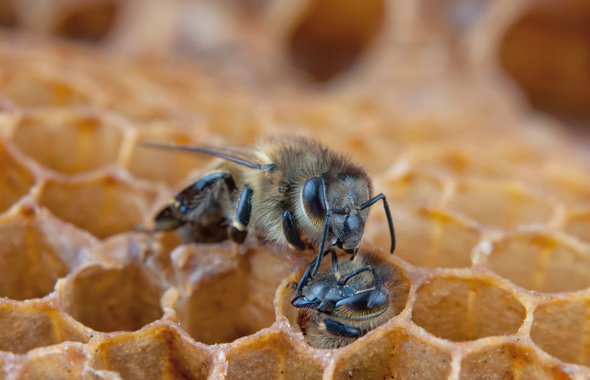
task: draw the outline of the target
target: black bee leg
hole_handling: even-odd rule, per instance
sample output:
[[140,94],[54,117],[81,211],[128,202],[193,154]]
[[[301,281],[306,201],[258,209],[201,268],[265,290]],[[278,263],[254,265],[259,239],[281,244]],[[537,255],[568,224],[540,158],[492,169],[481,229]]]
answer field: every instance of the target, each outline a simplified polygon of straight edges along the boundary
[[283,232],[286,239],[290,247],[294,249],[301,250],[305,249],[305,245],[302,240],[293,220],[292,213],[290,210],[285,210],[282,215],[283,219]]
[[336,273],[338,270],[338,264],[337,257],[336,253],[334,249],[331,248],[326,251],[326,252],[330,252],[332,255],[332,261],[333,271]]
[[170,204],[157,214],[155,218],[155,225],[153,229],[154,232],[161,231],[168,231],[176,229],[189,222],[188,215],[196,206],[198,202],[198,198],[201,193],[213,187],[218,181],[223,180],[229,192],[234,191],[236,186],[232,177],[229,173],[221,172],[216,172],[205,176],[184,189],[176,195]]
[[381,292],[382,284],[382,280],[377,274],[375,268],[372,266],[366,266],[355,271],[346,276],[346,277],[338,282],[339,286],[345,285],[352,277],[356,276],[362,272],[370,270],[372,273],[375,281],[375,285],[370,289],[365,290],[361,292],[357,292],[355,296],[339,301],[340,306],[346,303],[351,304],[353,303],[358,304],[365,303],[367,308],[373,308],[377,303],[381,303],[377,299]]
[[393,253],[395,249],[396,245],[396,241],[394,232],[394,228],[390,210],[388,203],[384,194],[381,193],[369,200],[359,207],[359,210],[362,210],[373,205],[373,204],[382,199],[383,201],[384,208],[388,222],[391,241],[391,247],[390,252]]
[[350,211],[345,209],[331,209],[326,212],[326,218],[323,231],[317,258],[318,265],[315,266],[313,271],[311,274],[312,278],[316,276],[319,271],[323,257],[325,256],[325,250],[324,252],[329,226],[330,218],[332,214],[342,214],[346,215],[350,213]]
[[322,322],[325,327],[326,331],[333,335],[350,338],[357,338],[361,336],[361,330],[357,328],[350,326],[344,324],[330,319],[326,319]]
[[[230,192],[234,191],[236,188],[235,182],[230,174],[225,172],[216,172],[205,176],[196,181],[193,186],[195,190],[199,192],[205,189],[210,187],[220,180],[224,180],[227,187]],[[184,189],[189,191],[190,188]],[[181,195],[184,191],[180,193]]]
[[[310,272],[316,267],[317,257],[309,264],[304,273],[296,289],[296,294],[299,294],[302,289],[307,283],[311,277]],[[332,259],[333,265],[335,272],[337,269],[337,259],[335,251],[332,249],[327,249],[322,257],[328,254],[328,253],[332,253]]]
[[163,231],[169,231],[174,230],[180,227],[186,223],[185,214],[181,212],[175,204],[176,203],[166,206],[163,210],[159,212],[155,218],[155,225],[152,231],[154,232]]
[[247,226],[250,219],[252,208],[252,189],[250,189],[249,185],[245,185],[240,196],[236,212],[230,232],[230,238],[235,242],[239,244],[243,243],[248,233]]
[[300,293],[304,286],[306,285],[310,278],[310,273],[311,271],[314,267],[316,263],[317,259],[314,259],[307,267],[299,282],[299,283],[296,289],[296,295]]

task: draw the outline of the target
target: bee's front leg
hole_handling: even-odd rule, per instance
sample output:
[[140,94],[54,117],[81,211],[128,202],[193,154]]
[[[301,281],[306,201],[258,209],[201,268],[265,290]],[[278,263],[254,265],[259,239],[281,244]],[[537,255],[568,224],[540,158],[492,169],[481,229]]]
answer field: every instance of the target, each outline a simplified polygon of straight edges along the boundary
[[[296,298],[300,293],[303,288],[311,278],[311,272],[318,264],[318,259],[316,258],[309,264],[304,273],[296,289]],[[338,265],[337,256],[335,250],[330,248],[325,251],[322,257],[326,256],[328,253],[332,253],[332,263],[334,272],[336,276],[340,276],[338,269]]]
[[252,210],[252,196],[253,192],[249,185],[245,185],[241,193],[236,211],[229,234],[231,239],[235,242],[239,244],[243,243],[248,233],[247,226],[249,222]]
[[282,213],[283,221],[283,233],[290,247],[297,250],[305,250],[305,245],[297,229],[293,220],[293,216],[291,210],[287,210]]

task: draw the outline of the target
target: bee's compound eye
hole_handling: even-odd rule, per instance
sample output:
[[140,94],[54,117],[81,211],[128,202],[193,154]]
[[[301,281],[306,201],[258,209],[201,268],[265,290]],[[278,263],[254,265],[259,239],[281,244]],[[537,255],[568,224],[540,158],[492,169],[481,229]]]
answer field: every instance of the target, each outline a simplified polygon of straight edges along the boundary
[[326,214],[326,205],[324,195],[324,184],[322,179],[318,177],[314,177],[308,180],[307,180],[303,187],[302,191],[302,195],[304,206],[308,215],[311,214],[316,217],[324,217]]

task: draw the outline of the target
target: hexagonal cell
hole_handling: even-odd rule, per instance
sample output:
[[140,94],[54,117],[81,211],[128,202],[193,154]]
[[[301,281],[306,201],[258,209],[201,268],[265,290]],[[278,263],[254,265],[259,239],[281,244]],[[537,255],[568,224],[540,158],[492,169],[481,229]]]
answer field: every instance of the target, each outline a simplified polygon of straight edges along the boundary
[[502,66],[502,70],[518,85],[520,91],[527,97],[528,103],[538,111],[571,120],[588,120],[589,115],[590,98],[586,90],[590,85],[590,78],[588,74],[588,66],[585,62],[590,41],[587,32],[587,27],[590,22],[590,8],[587,3],[573,0],[555,2],[549,1],[532,2],[520,11],[504,31],[496,49],[499,62]]
[[138,139],[132,151],[127,167],[130,172],[139,177],[154,181],[163,181],[169,185],[176,185],[192,171],[203,167],[212,161],[212,157],[205,155],[188,152],[165,150],[141,146],[142,143],[149,142],[156,142],[162,144],[193,146],[201,145],[211,145],[213,141],[207,141],[206,135],[200,142],[184,134],[174,132],[169,125],[162,125],[161,128],[143,129],[139,132]]
[[[385,283],[385,278],[380,277],[383,282],[383,287],[388,290],[388,300],[389,304],[388,309],[380,315],[387,317],[380,321],[383,324],[397,316],[405,309],[410,288],[410,284],[405,272],[399,265],[391,261],[389,254],[382,252],[373,252],[362,250],[357,253],[355,260],[362,260],[363,266],[367,265],[371,265],[377,269],[377,273],[387,273],[388,269],[391,275],[391,279]],[[281,286],[276,294],[277,298],[276,304],[278,308],[279,318],[284,315],[289,322],[291,330],[297,332],[301,332],[301,327],[298,322],[300,313],[306,313],[306,309],[300,309],[292,306],[291,301],[295,295],[295,284],[282,282]],[[347,254],[346,257],[339,257],[340,264],[339,268],[343,277],[353,271],[347,270],[345,266],[350,258]],[[326,270],[330,270],[332,265],[331,260],[324,260],[320,273]],[[305,268],[300,270],[287,279],[296,279],[298,282]],[[305,340],[313,347],[320,348],[314,342],[304,335]],[[344,317],[340,319],[335,317],[334,319],[345,323]],[[358,327],[358,318],[353,326]],[[363,319],[369,319],[366,315]]]
[[244,146],[249,146],[255,144],[256,140],[263,134],[264,125],[253,111],[258,106],[250,99],[243,99],[232,94],[227,94],[223,102],[211,99],[209,99],[208,104],[204,105],[202,111],[207,117],[207,124],[206,129],[208,133],[223,136],[229,143]]
[[541,349],[563,361],[586,366],[590,365],[590,352],[588,348],[590,344],[590,325],[588,318],[590,311],[590,299],[586,296],[573,296],[556,298],[542,304],[535,310],[531,333],[531,338]]
[[62,182],[57,180],[50,180],[45,184],[40,199],[40,204],[48,209],[59,218],[91,233],[95,236],[102,239],[122,232],[134,230],[143,220],[143,214],[156,196],[156,191],[126,180],[118,176],[107,175],[103,176]]
[[496,226],[504,228],[510,228],[530,224],[547,223],[553,215],[553,208],[548,200],[516,184],[497,182],[476,181],[464,183],[458,186],[451,205],[454,209],[485,225]]
[[36,349],[27,353],[24,361],[20,361],[9,369],[11,378],[16,378],[24,380],[49,379],[68,379],[77,378],[81,379],[86,365],[87,359],[83,344],[67,342],[58,345]]
[[0,141],[0,213],[4,212],[8,208],[29,191],[30,187],[34,184],[35,178],[29,169],[14,158],[5,148],[2,141]]
[[[183,112],[181,116],[170,111],[174,109],[174,94],[166,91],[156,83],[147,80],[137,74],[134,66],[117,61],[111,59],[108,64],[92,71],[92,77],[101,85],[101,89],[104,93],[104,106],[124,115],[133,121],[149,122],[160,119],[169,120],[176,116],[185,122],[190,121],[191,117],[183,118],[187,115]],[[124,76],[119,74],[125,72]]]
[[3,95],[9,98],[19,105],[26,107],[49,106],[80,105],[92,103],[93,90],[95,90],[94,85],[86,79],[73,72],[60,71],[38,63],[33,63],[23,64],[21,62],[10,67],[10,75],[7,75],[2,85]]
[[13,3],[12,1],[0,1],[0,25],[4,28],[14,28],[18,26],[19,19]]
[[[294,20],[288,38],[287,45],[288,53],[293,65],[305,72],[312,79],[319,82],[326,81],[336,75],[351,69],[371,44],[378,34],[384,21],[385,9],[385,2],[381,0],[372,0],[361,5],[354,1],[337,2],[329,1],[312,1],[302,9],[298,20]],[[333,11],[334,7],[339,7],[340,10],[336,16]]]
[[493,342],[482,347],[479,347],[470,352],[463,360],[461,364],[460,380],[479,379],[522,379],[559,380],[574,379],[558,365],[540,356],[536,351],[529,347],[516,343]]
[[69,267],[75,260],[77,251],[88,242],[78,238],[67,230],[39,216],[35,210],[29,206],[23,206],[20,211],[19,215],[11,219],[7,219],[0,222],[0,273],[0,297],[7,297],[12,299],[21,300],[44,296],[53,291],[55,282],[68,273]]
[[405,331],[400,327],[380,331],[345,348],[337,358],[337,362],[334,372],[334,379],[342,380],[349,379],[444,379],[449,376],[451,369],[451,353],[447,349]]
[[554,193],[560,200],[568,202],[569,204],[584,203],[590,202],[590,181],[587,175],[587,169],[583,168],[578,168],[577,165],[559,165],[555,164],[543,169],[541,178],[540,185]]
[[111,1],[104,1],[98,2],[88,2],[83,5],[79,4],[71,9],[65,10],[64,15],[60,21],[54,28],[53,33],[61,37],[82,41],[95,42],[101,41],[108,33],[111,29],[115,21],[118,12],[118,4],[120,7],[121,2]]
[[275,320],[273,300],[278,285],[291,271],[289,264],[286,260],[261,247],[249,251],[245,254],[238,256],[230,243],[216,245],[189,245],[180,247],[172,253],[174,265],[177,271],[177,277],[182,289],[181,296],[174,304],[180,326],[197,341],[209,344],[230,342],[240,337],[252,334],[261,329],[270,326]]
[[427,202],[431,204],[437,204],[441,199],[445,184],[444,180],[439,173],[422,168],[413,168],[401,176],[396,176],[392,178],[386,176],[382,179],[381,183],[383,187],[382,192],[387,195],[389,199],[408,201],[418,201]]
[[[22,110],[17,107],[11,100],[1,95],[0,96],[0,137],[4,138],[4,136],[8,137],[12,136],[22,114]],[[0,68],[0,76],[4,75],[3,74]],[[4,144],[4,143],[0,138],[0,143]]]
[[487,150],[482,154],[483,149],[479,149],[472,145],[468,146],[458,143],[452,143],[441,148],[441,144],[439,140],[434,146],[418,149],[415,154],[417,162],[424,163],[420,166],[430,167],[467,178],[483,176],[488,177],[496,177],[504,175],[508,172],[509,168],[501,158],[495,157],[491,157],[491,153]]
[[518,285],[531,290],[546,292],[559,292],[581,290],[590,287],[590,253],[588,249],[580,251],[581,247],[573,245],[561,237],[531,232],[512,235],[494,243],[494,247],[487,264],[490,269]]
[[91,110],[44,110],[24,117],[16,129],[13,138],[15,143],[21,150],[44,166],[63,173],[70,174],[96,169],[104,166],[116,163],[121,143],[124,135],[121,126],[114,120],[100,116]]
[[93,354],[89,364],[93,368],[118,372],[122,378],[131,380],[156,379],[171,379],[188,380],[207,379],[213,365],[211,356],[203,346],[192,342],[174,327],[159,323],[147,327],[137,332],[95,338],[89,345],[90,350]]
[[266,330],[254,336],[242,340],[236,349],[232,347],[226,355],[228,363],[228,370],[227,375],[228,379],[237,380],[242,379],[246,380],[253,379],[322,379],[322,373],[321,362],[309,350],[295,344],[283,334]]
[[85,325],[95,330],[104,332],[119,331],[134,331],[162,317],[163,313],[160,303],[160,298],[163,292],[163,285],[158,275],[150,269],[130,263],[119,268],[110,269],[97,265],[80,269],[68,277],[62,296],[63,310]]
[[415,323],[436,336],[454,341],[472,340],[490,336],[513,334],[517,332],[523,322],[526,312],[524,307],[510,292],[499,287],[496,279],[485,276],[458,278],[450,277],[436,277],[427,282],[418,289],[412,317]]
[[87,343],[88,337],[82,326],[76,323],[57,309],[42,301],[29,301],[25,303],[15,302],[0,298],[0,323],[3,327],[0,331],[0,351],[8,351],[18,354],[22,354],[35,348],[49,346],[67,341]]
[[565,231],[569,233],[586,242],[590,243],[590,210],[585,212],[573,213],[568,216],[565,222],[565,226],[564,227]]
[[[415,265],[429,267],[466,267],[471,266],[471,252],[480,239],[480,232],[474,227],[465,221],[443,211],[435,209],[405,205],[395,204],[390,206],[395,227],[397,246],[394,254]],[[365,229],[366,236],[377,245],[385,249],[391,244],[386,220],[382,210],[376,209],[371,211],[371,217]]]

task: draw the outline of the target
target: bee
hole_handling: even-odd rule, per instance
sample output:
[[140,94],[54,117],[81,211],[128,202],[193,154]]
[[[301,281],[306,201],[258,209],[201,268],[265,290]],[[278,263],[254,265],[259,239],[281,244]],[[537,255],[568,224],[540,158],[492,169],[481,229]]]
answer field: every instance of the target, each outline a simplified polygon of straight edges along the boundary
[[333,267],[321,272],[300,290],[292,301],[292,305],[300,309],[297,321],[309,345],[318,348],[339,348],[347,345],[394,317],[405,307],[408,291],[408,284],[397,270],[372,253],[358,253],[353,260],[343,261],[337,269]]
[[373,195],[372,182],[364,168],[352,162],[347,155],[337,153],[314,141],[298,137],[276,137],[264,141],[255,148],[237,147],[213,148],[164,145],[153,143],[144,143],[149,147],[187,151],[218,157],[204,176],[177,194],[171,202],[156,215],[153,231],[165,231],[188,227],[191,232],[191,240],[197,242],[217,242],[230,239],[239,244],[245,240],[249,230],[253,230],[258,236],[279,246],[302,250],[311,247],[318,247],[317,258],[310,263],[299,285],[299,291],[308,279],[316,276],[326,253],[326,245],[338,247],[349,253],[355,253],[360,246],[370,206],[382,199],[391,238],[391,253],[395,248],[395,236],[390,210],[384,194]]

